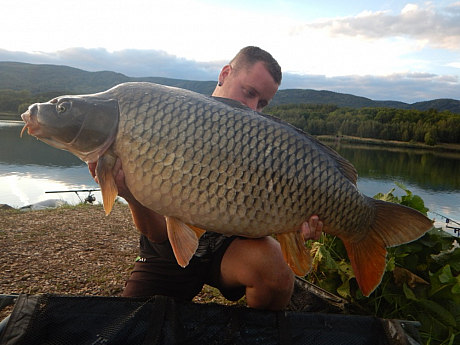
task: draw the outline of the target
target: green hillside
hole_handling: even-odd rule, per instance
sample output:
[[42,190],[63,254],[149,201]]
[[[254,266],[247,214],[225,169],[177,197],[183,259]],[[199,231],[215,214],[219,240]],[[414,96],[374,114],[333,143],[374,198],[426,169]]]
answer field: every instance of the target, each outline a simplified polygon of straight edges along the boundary
[[[77,94],[92,93],[106,90],[120,83],[132,81],[145,81],[183,88],[205,94],[211,94],[215,86],[216,81],[195,81],[156,77],[134,78],[110,71],[90,72],[66,66],[32,64],[13,62],[0,62],[0,112],[17,112],[17,102],[11,102],[11,94],[4,90],[20,91],[27,90],[31,97],[40,96],[39,100],[46,100],[62,94]],[[310,104],[334,104],[340,107],[362,108],[366,107],[425,110],[434,109],[441,111],[445,110],[460,114],[460,101],[451,99],[439,99],[411,104],[394,101],[375,101],[368,98],[328,91],[318,91],[306,89],[285,89],[278,92],[271,105],[312,103]],[[5,96],[9,102],[5,102]]]

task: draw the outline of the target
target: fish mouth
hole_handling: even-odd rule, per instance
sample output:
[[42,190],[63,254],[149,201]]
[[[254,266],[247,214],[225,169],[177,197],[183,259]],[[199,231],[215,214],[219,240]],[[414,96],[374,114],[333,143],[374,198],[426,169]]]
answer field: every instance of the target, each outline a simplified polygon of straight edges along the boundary
[[25,126],[24,126],[21,131],[20,136],[21,138],[26,128],[29,135],[37,137],[43,136],[43,132],[41,131],[39,123],[36,118],[36,116],[31,116],[30,112],[28,111],[21,115],[22,120],[25,122]]

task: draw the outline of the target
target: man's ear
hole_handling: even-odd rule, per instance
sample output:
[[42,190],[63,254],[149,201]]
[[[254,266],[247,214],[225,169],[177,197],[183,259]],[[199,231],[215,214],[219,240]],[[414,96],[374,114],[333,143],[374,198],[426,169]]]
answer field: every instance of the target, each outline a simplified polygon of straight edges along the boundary
[[218,81],[222,86],[229,75],[230,75],[233,69],[231,65],[230,64],[226,64],[222,69],[220,73]]

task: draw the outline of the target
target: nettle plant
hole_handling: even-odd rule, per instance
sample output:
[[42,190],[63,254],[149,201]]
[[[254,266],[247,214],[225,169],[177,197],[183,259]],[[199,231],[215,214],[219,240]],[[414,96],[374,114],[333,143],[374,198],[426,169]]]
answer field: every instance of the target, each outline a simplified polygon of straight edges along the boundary
[[[388,253],[386,271],[379,287],[367,298],[363,296],[358,287],[343,243],[338,238],[324,233],[320,241],[310,243],[314,257],[312,271],[308,277],[311,282],[360,306],[364,313],[382,318],[401,319],[420,322],[419,332],[425,344],[452,344],[460,342],[460,247],[455,237],[439,228],[433,228],[418,240],[392,248],[388,248]],[[397,183],[398,187],[405,191],[406,195],[398,197],[393,194],[395,188],[386,194],[377,194],[374,198],[405,205],[426,214],[428,210],[420,197],[411,193],[404,185]]]

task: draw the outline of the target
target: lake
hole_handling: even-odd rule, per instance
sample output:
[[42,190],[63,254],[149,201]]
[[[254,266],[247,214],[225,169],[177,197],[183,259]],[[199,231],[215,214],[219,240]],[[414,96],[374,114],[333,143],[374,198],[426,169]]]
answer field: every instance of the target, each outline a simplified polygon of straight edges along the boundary
[[[460,154],[376,146],[341,144],[341,142],[327,143],[354,165],[359,173],[358,187],[365,195],[372,196],[380,192],[386,193],[395,188],[394,195],[401,196],[406,193],[395,185],[395,181],[402,183],[414,194],[421,196],[430,211],[429,216],[436,219],[436,225],[445,227],[445,220],[439,214],[460,223]],[[19,137],[23,124],[22,122],[0,120],[0,203],[16,207],[21,207],[45,200],[59,198],[74,205],[84,199],[89,193],[45,193],[53,191],[70,191],[82,189],[94,189],[98,187],[90,175],[86,164],[68,152],[57,149],[43,143],[25,133],[22,138]],[[102,201],[100,192],[94,192],[97,203]]]

